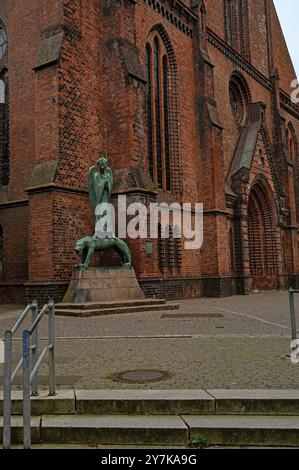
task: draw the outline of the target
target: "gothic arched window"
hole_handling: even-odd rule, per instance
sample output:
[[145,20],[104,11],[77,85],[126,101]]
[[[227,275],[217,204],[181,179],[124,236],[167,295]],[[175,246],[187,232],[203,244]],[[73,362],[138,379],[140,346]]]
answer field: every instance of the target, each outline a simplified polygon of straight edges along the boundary
[[248,0],[224,0],[225,33],[226,41],[227,43],[243,56],[246,60],[250,60],[249,28],[249,21]]
[[147,87],[147,118],[148,140],[148,162],[150,175],[157,189],[171,190],[170,148],[170,115],[169,96],[171,87],[170,84],[170,70],[168,53],[164,43],[158,33],[151,34],[151,39],[146,46],[146,65]]
[[6,30],[5,30],[4,26],[3,26],[0,21],[0,59],[2,58],[7,48],[8,43]]
[[7,186],[9,182],[9,78],[8,71],[4,70],[0,75],[2,94],[1,92],[0,113],[0,147],[1,169],[1,175],[2,173],[1,181],[3,186]]

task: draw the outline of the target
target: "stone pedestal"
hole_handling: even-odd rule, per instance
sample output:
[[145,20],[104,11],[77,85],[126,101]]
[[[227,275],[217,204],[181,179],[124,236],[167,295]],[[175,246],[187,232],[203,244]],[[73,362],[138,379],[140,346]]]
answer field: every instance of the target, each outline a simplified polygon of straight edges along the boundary
[[71,281],[62,303],[68,303],[79,304],[93,302],[119,301],[128,300],[144,299],[145,297],[138,283],[135,272],[133,268],[117,267],[106,267],[104,268],[98,267],[85,270],[74,269]]

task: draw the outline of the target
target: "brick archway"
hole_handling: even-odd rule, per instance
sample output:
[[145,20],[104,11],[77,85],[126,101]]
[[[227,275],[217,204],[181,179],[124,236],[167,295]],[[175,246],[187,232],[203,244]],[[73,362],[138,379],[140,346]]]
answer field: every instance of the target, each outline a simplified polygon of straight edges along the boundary
[[254,184],[250,192],[248,203],[248,210],[247,214],[248,220],[248,237],[249,247],[250,269],[254,289],[277,289],[279,285],[278,268],[277,243],[276,236],[274,207],[271,203],[266,190],[263,185],[258,182]]

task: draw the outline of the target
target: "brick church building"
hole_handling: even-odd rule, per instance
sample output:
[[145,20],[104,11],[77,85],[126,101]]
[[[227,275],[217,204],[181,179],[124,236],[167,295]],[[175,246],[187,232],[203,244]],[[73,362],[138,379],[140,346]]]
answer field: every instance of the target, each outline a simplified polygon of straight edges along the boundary
[[219,296],[249,293],[256,290],[285,288],[299,281],[299,106],[291,101],[291,83],[296,77],[272,0],[0,0],[0,74],[5,90],[0,116],[0,255],[1,261],[0,302],[20,302],[37,297],[40,301],[50,296],[59,301],[65,292],[78,257],[74,251],[74,242],[92,231],[93,220],[87,190],[87,172],[101,154],[106,154],[114,176],[114,201],[119,194],[126,195],[129,202],[202,202],[204,206],[204,241],[201,250],[185,250],[181,240],[174,239],[171,226],[168,240],[127,240],[133,252],[134,268],[145,294],[166,297]]

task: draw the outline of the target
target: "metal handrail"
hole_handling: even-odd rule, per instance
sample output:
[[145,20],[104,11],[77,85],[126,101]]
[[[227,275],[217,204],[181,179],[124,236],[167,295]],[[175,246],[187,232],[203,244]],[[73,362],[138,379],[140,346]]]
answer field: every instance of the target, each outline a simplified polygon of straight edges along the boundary
[[[13,381],[23,365],[23,442],[25,450],[31,448],[31,395],[35,396],[38,395],[38,370],[47,352],[49,353],[49,395],[56,395],[55,368],[55,307],[54,303],[51,299],[42,309],[39,314],[37,300],[27,306],[12,329],[5,332],[5,345],[4,384],[3,428],[3,449],[9,449],[11,444],[11,422],[12,406],[11,394]],[[22,331],[23,347],[22,356],[14,371],[12,373],[12,343],[13,337],[17,332],[27,317],[31,311],[31,324],[29,329]],[[48,344],[38,357],[38,326],[43,317],[48,312]]]
[[292,338],[291,347],[292,355],[291,353],[291,358],[293,358],[294,362],[298,362],[295,356],[299,353],[298,350],[299,342],[297,334],[296,318],[295,307],[295,303],[294,294],[299,293],[298,289],[289,288],[289,302],[290,306],[291,328],[291,334]]

